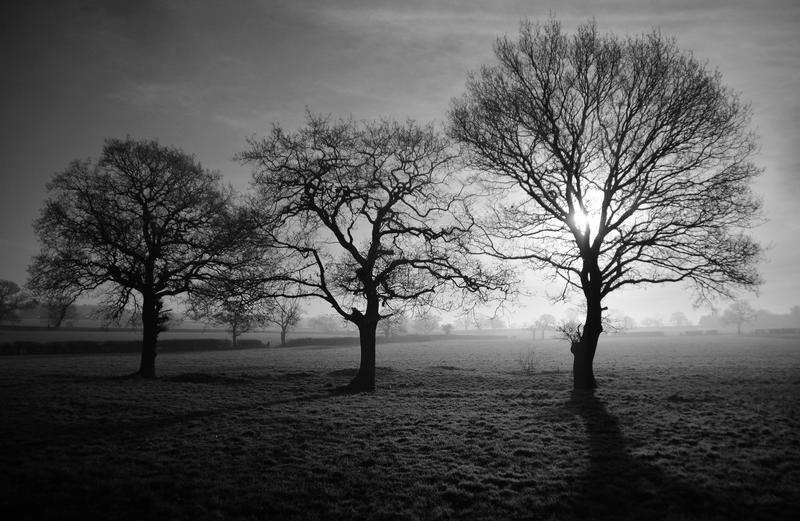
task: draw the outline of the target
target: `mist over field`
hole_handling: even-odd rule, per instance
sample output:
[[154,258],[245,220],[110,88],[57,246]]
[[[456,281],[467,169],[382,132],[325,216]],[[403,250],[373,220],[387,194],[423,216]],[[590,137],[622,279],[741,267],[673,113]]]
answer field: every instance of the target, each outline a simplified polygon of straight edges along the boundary
[[136,354],[3,357],[0,361],[0,438],[0,507],[14,519],[526,519],[792,519],[800,510],[800,353],[795,339],[718,336],[704,337],[602,337],[595,369],[601,388],[591,397],[571,389],[568,343],[555,339],[507,338],[384,344],[378,348],[377,390],[372,394],[340,395],[332,391],[352,377],[359,352],[357,346],[317,346],[160,354],[160,376],[155,382],[122,378],[136,361]]

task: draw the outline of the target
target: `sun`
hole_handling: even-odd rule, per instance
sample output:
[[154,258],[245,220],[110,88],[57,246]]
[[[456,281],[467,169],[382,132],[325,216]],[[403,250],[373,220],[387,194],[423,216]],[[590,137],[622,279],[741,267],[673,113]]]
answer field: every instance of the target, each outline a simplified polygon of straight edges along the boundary
[[599,226],[599,220],[600,218],[598,214],[593,212],[584,212],[581,208],[576,206],[574,212],[572,219],[573,224],[583,233],[585,233],[588,227],[589,234],[592,235],[596,232]]
[[601,214],[601,210],[603,199],[603,195],[602,191],[593,189],[583,191],[579,199],[577,196],[572,202],[573,212],[571,220],[572,224],[577,227],[582,236],[585,234],[587,229],[590,236],[595,235],[600,227]]

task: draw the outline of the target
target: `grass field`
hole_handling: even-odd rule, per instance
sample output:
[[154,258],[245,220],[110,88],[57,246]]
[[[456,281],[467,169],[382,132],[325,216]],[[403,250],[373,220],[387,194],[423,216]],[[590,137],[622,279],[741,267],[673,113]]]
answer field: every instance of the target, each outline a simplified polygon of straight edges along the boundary
[[0,358],[0,510],[4,519],[166,519],[189,520],[214,519],[485,519],[582,520],[597,519],[666,520],[793,519],[800,514],[800,346],[797,340],[721,336],[710,338],[602,338],[595,367],[601,388],[591,397],[571,392],[570,355],[564,342],[550,340],[536,343],[533,375],[522,372],[519,361],[531,344],[518,339],[379,345],[378,391],[367,395],[337,395],[331,391],[349,380],[359,356],[357,347],[319,347],[161,354],[157,360],[158,380],[146,381],[121,378],[138,367],[137,354]]

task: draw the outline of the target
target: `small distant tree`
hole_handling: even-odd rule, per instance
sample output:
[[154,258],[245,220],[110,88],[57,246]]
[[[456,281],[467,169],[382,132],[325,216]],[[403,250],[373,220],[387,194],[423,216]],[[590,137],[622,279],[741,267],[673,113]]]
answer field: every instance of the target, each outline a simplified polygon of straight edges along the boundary
[[233,205],[231,191],[222,187],[219,174],[206,170],[191,156],[178,149],[162,146],[153,140],[107,139],[98,161],[76,161],[55,175],[47,187],[48,195],[40,216],[33,225],[42,247],[29,269],[37,289],[49,287],[57,290],[67,279],[77,293],[99,293],[110,318],[119,319],[131,306],[142,319],[142,350],[138,376],[154,378],[158,335],[163,330],[167,316],[164,306],[165,300],[190,292],[196,283],[206,277],[210,269],[239,245],[243,221]]
[[299,323],[302,317],[302,310],[300,303],[297,299],[291,299],[284,297],[276,297],[273,301],[273,312],[268,316],[267,321],[277,326],[280,330],[280,345],[285,345],[287,332]]
[[315,331],[330,332],[341,330],[341,326],[339,317],[329,314],[325,314],[323,315],[314,315],[306,318],[304,322],[308,328]]
[[423,314],[413,321],[412,326],[415,331],[422,334],[430,334],[439,327],[440,317],[436,315],[428,313]]
[[625,315],[622,320],[622,327],[627,330],[629,329],[633,329],[637,327],[637,323],[635,319],[629,315]]
[[737,327],[737,334],[740,335],[742,334],[741,328],[743,324],[752,322],[756,319],[757,313],[748,302],[742,301],[736,301],[723,312],[721,319],[724,324],[735,324]]
[[453,325],[450,323],[446,323],[442,325],[441,324],[441,329],[444,331],[445,335],[450,335],[453,329]]
[[16,283],[6,280],[0,280],[0,323],[5,322],[19,322],[17,311],[31,305],[32,301]]
[[54,328],[59,328],[64,321],[73,319],[77,317],[77,312],[75,308],[74,303],[77,297],[69,295],[54,295],[42,301],[42,305],[45,311],[48,321],[48,325]]
[[36,257],[28,269],[29,277],[26,285],[44,309],[48,320],[48,325],[55,328],[59,327],[65,319],[77,316],[74,304],[80,295],[81,289],[76,282],[77,276],[67,269],[59,270],[52,270],[52,266],[46,266],[44,257]]
[[556,318],[552,315],[546,313],[541,315],[537,321],[535,322],[534,327],[541,331],[541,338],[544,338],[546,331],[553,329],[557,322]]
[[654,328],[663,327],[664,323],[663,316],[659,315],[652,315],[646,317],[642,319],[642,325],[645,327],[649,327]]
[[392,314],[387,316],[379,322],[379,331],[381,331],[386,339],[399,333],[406,331],[407,315],[404,311],[396,311]]
[[669,323],[676,327],[685,327],[690,325],[690,321],[683,312],[678,311],[672,313],[669,319]]
[[209,322],[216,326],[225,328],[231,335],[232,346],[237,348],[239,336],[262,326],[269,321],[276,311],[274,301],[262,293],[256,279],[247,278],[246,271],[237,270],[233,273],[226,270],[223,275],[218,274],[197,285],[189,295],[189,314],[193,320]]

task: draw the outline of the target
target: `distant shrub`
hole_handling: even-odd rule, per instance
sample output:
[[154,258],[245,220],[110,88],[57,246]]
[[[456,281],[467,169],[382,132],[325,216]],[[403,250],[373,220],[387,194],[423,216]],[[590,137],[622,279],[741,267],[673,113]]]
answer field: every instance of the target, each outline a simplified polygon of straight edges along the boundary
[[526,375],[530,375],[534,374],[535,370],[535,353],[533,348],[527,348],[529,349],[525,352],[520,353],[517,361],[520,367],[522,372]]

